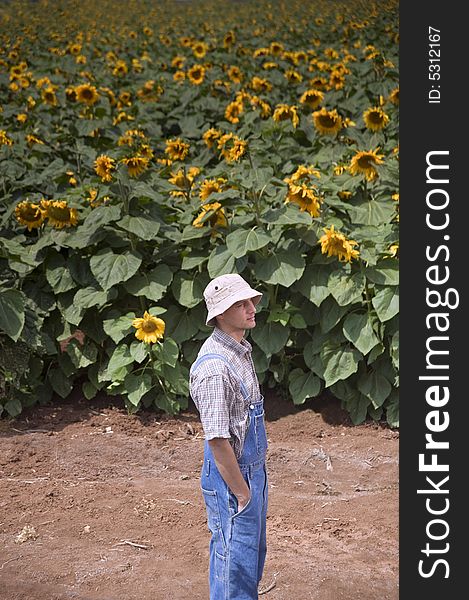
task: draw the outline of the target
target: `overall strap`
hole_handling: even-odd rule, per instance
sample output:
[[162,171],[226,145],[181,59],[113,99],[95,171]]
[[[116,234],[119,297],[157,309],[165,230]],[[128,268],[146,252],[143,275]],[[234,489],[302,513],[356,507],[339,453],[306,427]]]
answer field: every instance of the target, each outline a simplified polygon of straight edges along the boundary
[[249,394],[246,387],[233,367],[229,360],[224,356],[220,354],[212,353],[208,353],[201,356],[195,361],[191,367],[190,372],[194,372],[200,364],[206,360],[215,359],[221,359],[226,365],[231,372],[240,383],[240,390],[245,400],[249,398]]

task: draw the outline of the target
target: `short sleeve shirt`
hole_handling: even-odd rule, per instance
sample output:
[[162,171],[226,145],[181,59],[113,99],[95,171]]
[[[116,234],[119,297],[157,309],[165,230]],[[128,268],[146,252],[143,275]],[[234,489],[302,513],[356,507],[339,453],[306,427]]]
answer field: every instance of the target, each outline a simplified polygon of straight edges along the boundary
[[[252,345],[244,338],[239,342],[215,326],[213,333],[203,344],[196,358],[208,353],[222,354],[229,361],[231,368],[221,359],[212,359],[204,361],[191,373],[189,382],[190,394],[199,412],[206,439],[223,438],[228,438],[238,459],[241,455],[248,426],[250,403],[258,401],[261,396],[257,377],[251,355]],[[244,398],[240,390],[241,380],[248,391],[248,398]]]

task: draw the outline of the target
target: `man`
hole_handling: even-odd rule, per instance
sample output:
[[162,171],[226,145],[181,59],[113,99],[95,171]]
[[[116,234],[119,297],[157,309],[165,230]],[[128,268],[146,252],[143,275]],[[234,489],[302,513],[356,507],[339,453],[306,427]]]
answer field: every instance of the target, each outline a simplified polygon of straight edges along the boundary
[[209,579],[211,600],[258,600],[258,583],[262,577],[266,553],[266,521],[268,489],[265,461],[267,446],[263,402],[251,355],[252,346],[244,337],[246,331],[255,327],[256,306],[263,294],[253,289],[239,274],[227,274],[214,278],[203,291],[208,313],[206,323],[215,330],[203,344],[191,368],[190,381],[190,394],[199,412],[205,435],[204,458],[201,476],[201,486],[207,510],[208,525],[211,532]]

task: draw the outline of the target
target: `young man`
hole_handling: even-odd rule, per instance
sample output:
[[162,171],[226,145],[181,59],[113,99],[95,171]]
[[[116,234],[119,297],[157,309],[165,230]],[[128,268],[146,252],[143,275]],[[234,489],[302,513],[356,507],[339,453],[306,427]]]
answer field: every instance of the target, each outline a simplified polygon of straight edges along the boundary
[[203,291],[208,313],[206,323],[215,330],[203,344],[191,368],[190,381],[190,394],[199,412],[205,435],[204,458],[201,476],[201,487],[207,510],[208,525],[211,532],[209,579],[211,600],[258,600],[258,583],[262,577],[266,553],[266,521],[268,490],[265,460],[267,448],[263,402],[251,355],[252,346],[244,337],[246,331],[255,327],[256,306],[263,294],[253,289],[239,274],[226,274],[213,279]]

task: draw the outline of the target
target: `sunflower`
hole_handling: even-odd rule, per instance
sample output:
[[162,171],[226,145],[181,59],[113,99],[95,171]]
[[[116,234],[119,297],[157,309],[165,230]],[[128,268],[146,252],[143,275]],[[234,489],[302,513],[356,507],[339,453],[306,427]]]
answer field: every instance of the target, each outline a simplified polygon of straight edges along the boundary
[[26,225],[29,231],[35,228],[39,228],[44,221],[45,216],[44,212],[38,204],[31,203],[27,201],[22,201],[15,207],[15,216],[18,222],[22,225]]
[[127,74],[128,72],[128,67],[125,61],[123,60],[117,60],[113,68],[112,73],[115,77],[116,76],[120,77]]
[[303,78],[301,74],[297,71],[294,69],[288,69],[284,74],[284,76],[287,80],[288,82],[293,84],[297,84],[301,82]]
[[319,171],[312,166],[299,165],[294,173],[288,178],[283,179],[288,183],[296,183],[300,182],[305,179],[310,180],[310,177],[313,176],[319,179],[321,176]]
[[334,225],[332,225],[330,229],[324,228],[325,234],[319,239],[322,254],[327,254],[328,257],[337,256],[341,262],[349,262],[359,257],[359,251],[353,248],[359,244],[357,242],[351,239],[347,239],[345,235],[334,230]]
[[242,102],[232,101],[226,108],[224,115],[226,120],[234,124],[239,122],[239,116],[243,113],[244,109]]
[[219,226],[223,227],[227,227],[227,220],[222,205],[218,202],[214,202],[216,203],[207,204],[202,207],[199,214],[192,223],[193,227],[199,228],[203,227],[208,222],[212,228]]
[[208,50],[208,45],[204,42],[197,42],[192,45],[192,51],[195,57],[199,59],[204,57],[206,54]]
[[68,207],[67,201],[51,201],[42,199],[41,202],[41,207],[44,211],[50,225],[51,225],[55,228],[59,229],[76,225],[78,221],[78,215],[76,209]]
[[241,139],[237,136],[232,133],[228,133],[223,135],[218,141],[218,148],[223,156],[227,162],[232,162],[237,161],[245,154],[247,147],[247,142]]
[[320,206],[323,200],[317,195],[317,191],[314,187],[310,187],[305,183],[300,183],[298,184],[290,183],[285,201],[285,203],[291,202],[297,204],[300,208],[301,212],[306,211],[313,217],[318,217],[320,213]]
[[6,131],[0,129],[0,146],[4,145],[7,146],[12,146],[13,144],[13,140],[11,140],[8,136]]
[[180,82],[184,81],[186,77],[185,72],[181,70],[177,70],[173,75],[173,81],[178,82]]
[[236,39],[235,33],[232,31],[230,31],[225,34],[223,41],[223,45],[225,49],[228,49],[235,43]]
[[316,109],[322,103],[324,99],[324,95],[321,91],[314,89],[309,89],[304,92],[300,98],[300,103],[305,105],[312,110]]
[[171,171],[171,176],[168,180],[168,182],[182,189],[190,189],[194,180],[200,173],[200,169],[197,167],[191,167],[186,174],[183,169],[181,169],[175,173]]
[[367,181],[373,181],[378,175],[375,166],[378,165],[383,164],[383,160],[384,155],[377,155],[379,148],[372,151],[359,151],[352,157],[349,169],[351,175],[364,174]]
[[272,84],[267,80],[266,79],[255,76],[254,76],[251,81],[250,85],[252,89],[256,92],[270,92],[272,89]]
[[180,55],[176,55],[171,61],[171,66],[177,69],[182,69],[183,66],[186,60],[185,56]]
[[186,157],[189,151],[189,144],[184,142],[179,138],[174,139],[176,140],[167,140],[166,143],[165,154],[167,154],[170,159],[174,161],[175,160],[183,161]]
[[165,329],[165,323],[162,319],[153,316],[148,313],[149,312],[145,310],[143,318],[137,318],[132,321],[132,326],[136,329],[135,336],[138,340],[151,344],[156,342],[163,338]]
[[143,173],[148,167],[149,162],[149,158],[142,156],[132,156],[134,157],[124,158],[120,161],[127,166],[129,177],[137,177]]
[[100,177],[103,182],[110,182],[112,179],[112,172],[115,168],[115,160],[106,155],[102,154],[94,161],[94,168],[96,173]]
[[250,102],[253,108],[259,108],[260,112],[261,118],[267,118],[271,115],[272,111],[272,110],[269,104],[257,96],[252,96],[250,100]]
[[87,105],[87,106],[91,106],[96,103],[99,99],[99,95],[97,91],[95,86],[86,83],[75,87],[76,95],[76,100]]
[[215,142],[216,141],[221,137],[222,133],[222,132],[214,128],[211,128],[204,132],[204,133],[202,137],[204,141],[208,148],[211,148]]
[[310,80],[310,83],[313,88],[321,90],[326,88],[329,82],[328,81],[325,77],[319,76]]
[[218,178],[216,179],[207,179],[203,181],[200,187],[199,195],[202,201],[206,201],[212,193],[222,192],[224,188],[222,187],[226,184],[227,180],[223,178]]
[[318,111],[315,111],[312,115],[314,124],[316,128],[321,134],[330,135],[336,135],[343,126],[342,117],[338,114],[336,109],[329,111],[324,107]]
[[26,140],[29,146],[31,146],[34,144],[44,145],[44,142],[35,136],[31,134],[27,134],[29,135],[26,135]]
[[145,140],[145,134],[142,130],[136,129],[129,129],[124,132],[124,134],[119,137],[118,142],[118,146],[122,146],[125,145],[131,147],[138,143]]
[[200,85],[204,81],[206,69],[201,65],[194,65],[188,70],[187,75],[192,84],[196,85]]
[[43,89],[41,93],[41,96],[44,102],[52,106],[56,106],[58,105],[58,101],[56,96],[55,89],[53,86],[48,86]]
[[278,122],[287,120],[291,120],[294,128],[298,127],[299,119],[296,106],[290,106],[286,104],[280,104],[276,106],[274,111],[273,116],[274,121]]
[[228,74],[229,79],[234,83],[241,83],[243,79],[243,75],[239,67],[235,66],[231,66],[228,70],[227,74]]
[[364,111],[363,116],[366,128],[375,132],[379,131],[386,127],[389,122],[389,118],[387,114],[383,111],[381,107],[371,107]]
[[388,99],[391,103],[395,105],[399,105],[399,87],[393,89],[390,94]]

